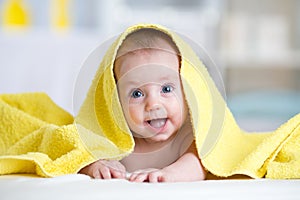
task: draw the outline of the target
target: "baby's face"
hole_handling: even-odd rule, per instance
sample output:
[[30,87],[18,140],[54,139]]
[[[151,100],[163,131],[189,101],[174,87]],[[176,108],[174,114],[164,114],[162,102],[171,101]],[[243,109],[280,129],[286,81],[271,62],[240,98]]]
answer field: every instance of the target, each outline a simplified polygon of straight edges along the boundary
[[159,142],[166,141],[176,134],[185,121],[187,116],[187,108],[182,91],[182,87],[179,72],[179,59],[177,54],[161,50],[137,50],[133,53],[130,53],[119,58],[115,64],[115,73],[118,83],[118,90],[119,96],[125,117],[128,124],[135,137],[140,137],[150,142]]

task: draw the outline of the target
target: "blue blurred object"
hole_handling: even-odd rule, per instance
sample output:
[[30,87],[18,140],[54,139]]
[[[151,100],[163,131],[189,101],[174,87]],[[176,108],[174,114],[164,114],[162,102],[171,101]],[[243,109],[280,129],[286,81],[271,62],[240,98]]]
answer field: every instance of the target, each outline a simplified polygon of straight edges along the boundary
[[298,113],[300,113],[300,91],[282,90],[262,91],[240,93],[232,96],[229,96],[227,100],[228,105],[240,126],[248,131],[270,131],[275,129],[283,123]]

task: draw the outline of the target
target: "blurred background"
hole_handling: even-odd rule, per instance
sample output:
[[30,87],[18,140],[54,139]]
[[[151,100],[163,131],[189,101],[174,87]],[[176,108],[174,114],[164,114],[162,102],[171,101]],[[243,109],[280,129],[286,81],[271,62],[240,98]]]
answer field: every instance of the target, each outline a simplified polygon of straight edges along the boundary
[[241,127],[250,131],[268,131],[273,130],[294,115],[300,112],[300,1],[294,0],[153,0],[114,0],[108,1],[88,0],[0,0],[0,93],[10,93],[44,91],[57,103],[69,112],[73,113],[73,90],[77,76],[84,61],[97,46],[123,31],[127,27],[140,22],[161,24],[191,39],[206,50],[220,71],[220,77],[215,79],[220,83],[223,79],[228,104]]

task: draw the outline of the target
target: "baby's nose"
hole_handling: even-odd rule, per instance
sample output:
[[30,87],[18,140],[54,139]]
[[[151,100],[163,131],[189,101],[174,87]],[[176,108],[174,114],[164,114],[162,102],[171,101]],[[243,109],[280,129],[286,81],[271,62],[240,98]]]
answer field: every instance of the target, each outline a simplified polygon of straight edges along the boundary
[[154,105],[147,110],[148,116],[150,119],[163,118],[166,116],[166,111],[164,107],[163,108],[162,104],[156,104]]
[[151,95],[147,97],[146,102],[146,108],[145,106],[146,111],[150,112],[151,111],[159,110],[163,108],[162,103],[160,101],[159,97],[156,95]]

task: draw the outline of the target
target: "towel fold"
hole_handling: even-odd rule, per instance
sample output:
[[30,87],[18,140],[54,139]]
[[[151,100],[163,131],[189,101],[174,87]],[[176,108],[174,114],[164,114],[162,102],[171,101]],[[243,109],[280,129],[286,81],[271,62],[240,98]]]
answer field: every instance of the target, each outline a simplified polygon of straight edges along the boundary
[[44,177],[50,177],[72,173],[76,173],[79,169],[88,163],[93,158],[84,148],[77,133],[77,128],[73,123],[74,119],[71,115],[59,107],[44,93],[24,93],[22,94],[12,94],[0,95],[0,174],[25,173],[34,173]]
[[237,174],[243,174],[255,178],[267,177],[272,178],[300,178],[300,113],[273,132],[265,133],[248,133],[240,129],[222,96],[215,85],[206,68],[193,51],[178,35],[163,27],[151,24],[140,24],[128,28],[125,32],[120,35],[108,50],[100,65],[78,114],[75,118],[55,104],[46,94],[40,93],[8,94],[0,95],[0,174],[23,173],[34,173],[44,177],[50,177],[73,173],[77,173],[81,168],[98,159],[120,159],[132,152],[134,147],[134,141],[124,117],[118,97],[113,71],[113,66],[117,51],[127,35],[136,30],[144,28],[151,28],[162,31],[170,36],[177,46],[181,55],[181,65],[180,72],[185,96],[189,108],[194,135],[199,156],[205,168],[215,176],[226,177]]

